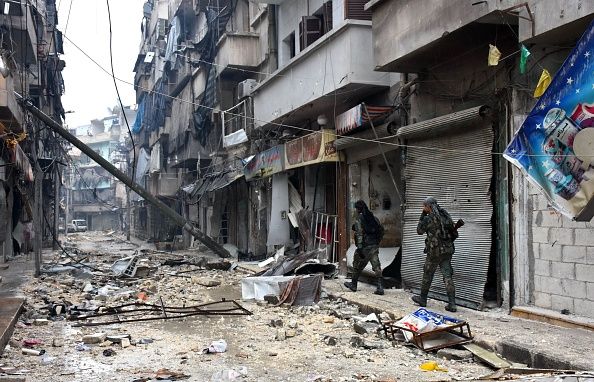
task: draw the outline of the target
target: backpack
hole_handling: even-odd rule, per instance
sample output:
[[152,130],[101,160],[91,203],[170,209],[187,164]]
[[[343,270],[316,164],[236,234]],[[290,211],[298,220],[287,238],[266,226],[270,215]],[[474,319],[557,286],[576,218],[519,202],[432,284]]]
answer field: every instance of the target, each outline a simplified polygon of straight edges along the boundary
[[385,232],[383,227],[375,216],[371,215],[372,219],[364,219],[364,223],[363,228],[365,236],[365,241],[371,244],[379,244],[383,238]]

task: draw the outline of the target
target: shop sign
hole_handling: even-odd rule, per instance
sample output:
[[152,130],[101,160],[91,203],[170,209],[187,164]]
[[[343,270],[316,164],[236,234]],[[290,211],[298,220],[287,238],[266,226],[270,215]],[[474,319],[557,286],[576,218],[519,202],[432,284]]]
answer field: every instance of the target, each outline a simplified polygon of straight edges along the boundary
[[339,160],[336,148],[334,144],[336,137],[335,133],[331,130],[321,130],[293,140],[285,144],[285,168],[287,169],[299,167],[322,162],[335,162]]
[[272,175],[283,171],[284,147],[283,145],[279,145],[257,154],[250,160],[244,168],[244,172],[246,180],[268,177]]

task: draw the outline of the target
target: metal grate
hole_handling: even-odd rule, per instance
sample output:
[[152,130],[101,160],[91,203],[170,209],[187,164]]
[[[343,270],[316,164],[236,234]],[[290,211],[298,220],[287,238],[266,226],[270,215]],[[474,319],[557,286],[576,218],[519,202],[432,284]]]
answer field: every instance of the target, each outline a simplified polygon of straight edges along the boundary
[[311,231],[313,235],[313,249],[326,249],[327,257],[328,261],[333,262],[338,262],[337,255],[337,247],[338,243],[337,236],[337,215],[325,214],[327,213],[314,212],[313,215]]

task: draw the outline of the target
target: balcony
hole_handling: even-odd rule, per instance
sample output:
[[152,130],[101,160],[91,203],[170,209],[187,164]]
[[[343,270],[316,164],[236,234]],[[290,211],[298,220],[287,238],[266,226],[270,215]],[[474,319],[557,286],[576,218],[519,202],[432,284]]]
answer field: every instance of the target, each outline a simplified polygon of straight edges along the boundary
[[343,110],[353,106],[362,98],[377,92],[389,86],[389,79],[386,74],[373,71],[371,22],[367,21],[347,20],[322,36],[256,87],[253,94],[256,124],[260,127],[266,127],[272,122],[278,122],[282,120],[284,124],[293,124],[306,119],[315,119],[318,115],[333,109],[338,104]]
[[22,127],[23,115],[22,110],[19,106],[14,95],[14,78],[11,74],[6,78],[0,74],[0,121],[9,131],[16,132],[22,132]]
[[[1,1],[2,9],[0,15],[0,25],[6,26],[10,26],[11,30],[11,38],[15,43],[14,47],[15,53],[14,60],[20,63],[33,64],[37,64],[37,38],[36,31],[34,27],[35,23],[28,8],[28,5],[11,2],[7,2]],[[8,14],[4,13],[6,4],[10,4]]]
[[262,59],[259,35],[254,33],[244,32],[227,32],[221,38],[218,43],[218,52],[215,62],[217,65],[220,76],[238,75],[241,79],[247,77],[244,73],[239,70],[232,69],[241,69],[252,70],[258,67],[262,61]]

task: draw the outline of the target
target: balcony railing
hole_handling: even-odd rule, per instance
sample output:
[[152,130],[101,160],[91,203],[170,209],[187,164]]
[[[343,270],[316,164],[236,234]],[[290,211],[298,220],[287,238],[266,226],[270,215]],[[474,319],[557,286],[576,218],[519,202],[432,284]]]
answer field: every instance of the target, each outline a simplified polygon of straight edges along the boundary
[[228,147],[240,144],[249,140],[247,135],[251,130],[253,126],[253,112],[251,99],[248,98],[229,109],[222,112],[221,117],[223,141],[223,147]]

